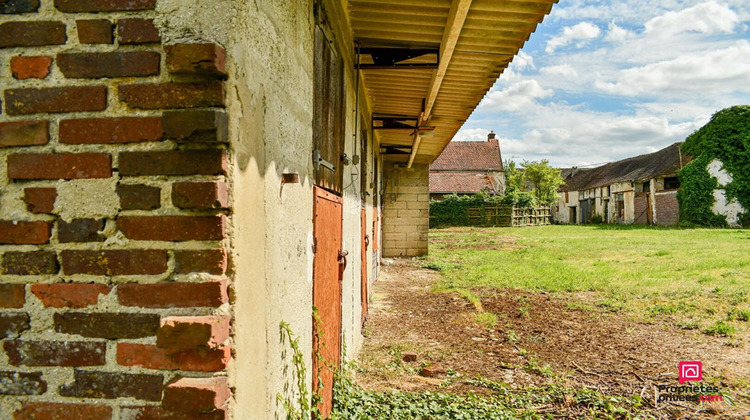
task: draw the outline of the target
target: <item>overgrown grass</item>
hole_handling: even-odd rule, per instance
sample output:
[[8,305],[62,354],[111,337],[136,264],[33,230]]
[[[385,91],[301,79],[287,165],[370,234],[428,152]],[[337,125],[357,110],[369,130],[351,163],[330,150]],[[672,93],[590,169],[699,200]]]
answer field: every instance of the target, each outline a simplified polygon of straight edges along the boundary
[[[704,330],[714,333],[732,332],[733,328],[715,330],[716,322],[722,321],[732,326],[746,324],[750,307],[748,300],[750,291],[750,230],[692,229],[673,229],[630,226],[599,225],[595,226],[551,226],[531,228],[457,228],[430,231],[430,256],[422,264],[438,268],[443,276],[437,287],[442,290],[471,290],[479,294],[483,288],[505,288],[553,292],[594,292],[598,299],[597,308],[605,312],[628,310],[645,319],[664,316],[705,319]],[[508,246],[486,247],[496,242]]]

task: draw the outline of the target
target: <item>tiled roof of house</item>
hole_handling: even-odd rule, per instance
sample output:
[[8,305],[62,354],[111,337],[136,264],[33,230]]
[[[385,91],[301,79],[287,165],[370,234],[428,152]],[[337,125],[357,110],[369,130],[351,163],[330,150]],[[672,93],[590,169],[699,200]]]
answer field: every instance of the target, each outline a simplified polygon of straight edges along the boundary
[[637,156],[606,164],[599,167],[587,169],[578,169],[566,168],[562,170],[563,178],[566,183],[559,189],[563,191],[579,191],[608,185],[620,182],[629,182],[653,178],[658,176],[672,174],[689,162],[689,157],[681,155],[679,148],[682,143],[678,142],[656,152]]
[[502,171],[503,169],[499,144],[498,139],[492,139],[487,141],[458,141],[450,142],[440,155],[430,166],[430,171],[455,170],[471,170],[494,171]]
[[493,190],[493,184],[489,175],[483,172],[471,171],[452,171],[448,172],[430,172],[429,176],[430,188],[430,193],[477,193],[484,189]]

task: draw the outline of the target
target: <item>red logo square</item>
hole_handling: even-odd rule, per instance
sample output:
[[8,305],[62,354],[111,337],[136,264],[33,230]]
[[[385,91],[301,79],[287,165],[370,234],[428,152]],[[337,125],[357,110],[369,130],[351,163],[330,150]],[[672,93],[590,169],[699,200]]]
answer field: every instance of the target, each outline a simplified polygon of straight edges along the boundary
[[681,384],[685,382],[692,381],[702,381],[702,361],[683,361],[679,363],[679,383]]

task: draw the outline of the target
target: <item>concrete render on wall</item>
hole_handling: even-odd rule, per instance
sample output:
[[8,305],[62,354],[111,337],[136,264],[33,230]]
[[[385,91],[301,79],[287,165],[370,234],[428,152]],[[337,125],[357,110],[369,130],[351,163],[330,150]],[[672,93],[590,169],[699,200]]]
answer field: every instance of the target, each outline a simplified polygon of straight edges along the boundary
[[739,218],[745,211],[742,205],[734,198],[730,200],[727,198],[725,186],[733,181],[732,175],[725,170],[721,161],[714,159],[707,165],[707,169],[710,175],[716,178],[720,188],[716,189],[713,193],[715,200],[711,210],[716,214],[725,216],[730,227],[740,227]]
[[[300,339],[300,348],[306,351],[308,387],[312,382],[311,369],[312,351],[312,277],[313,201],[312,132],[314,21],[312,1],[266,2],[227,0],[159,0],[157,23],[166,43],[206,41],[216,42],[226,47],[229,76],[226,90],[231,144],[229,155],[231,165],[229,178],[232,214],[228,227],[233,275],[234,357],[229,379],[234,389],[233,418],[251,419],[284,417],[276,395],[294,396],[283,391],[295,381],[288,344],[281,342],[279,322],[287,322]],[[360,203],[359,182],[349,165],[344,171],[344,249],[349,252],[349,263],[345,273],[342,301],[343,331],[349,357],[355,355],[362,342],[360,318]],[[349,156],[355,154],[353,137],[354,113],[347,112],[345,153]],[[355,97],[353,75],[347,72],[347,111],[353,110]],[[281,185],[282,173],[299,173],[300,183]],[[371,203],[367,210],[368,224],[372,224]]]

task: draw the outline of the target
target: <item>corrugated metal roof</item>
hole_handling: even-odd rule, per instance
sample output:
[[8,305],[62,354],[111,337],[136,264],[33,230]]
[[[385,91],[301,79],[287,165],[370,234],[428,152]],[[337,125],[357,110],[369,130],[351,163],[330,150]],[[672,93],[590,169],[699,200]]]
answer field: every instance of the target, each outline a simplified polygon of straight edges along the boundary
[[[435,128],[433,137],[423,137],[414,162],[431,163],[442,151],[502,72],[507,66],[557,0],[472,0],[444,78],[437,95],[429,124]],[[388,47],[439,48],[448,22],[452,0],[348,0],[349,15],[355,41],[364,47]],[[363,69],[365,86],[374,115],[419,116],[423,109],[423,101],[428,95],[435,69],[420,68],[398,69]],[[412,145],[415,137],[411,130],[376,130],[382,145]],[[389,157],[393,160],[407,161],[408,155]]]

